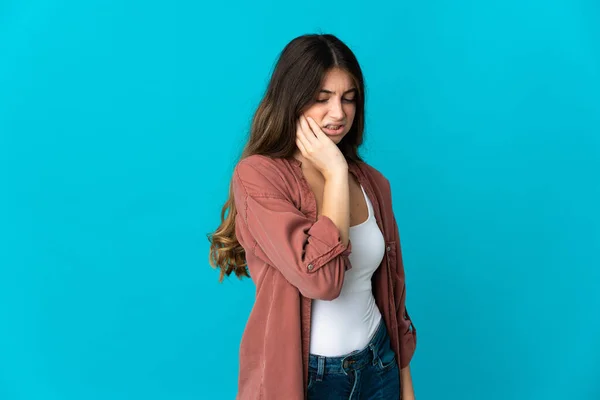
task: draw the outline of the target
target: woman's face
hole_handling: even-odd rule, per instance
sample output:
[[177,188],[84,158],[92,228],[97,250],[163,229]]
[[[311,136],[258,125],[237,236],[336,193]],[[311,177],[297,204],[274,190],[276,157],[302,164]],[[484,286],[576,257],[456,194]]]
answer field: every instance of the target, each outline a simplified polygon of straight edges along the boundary
[[334,68],[327,72],[324,78],[322,86],[314,102],[303,113],[305,116],[310,117],[320,126],[323,131],[334,143],[338,144],[351,128],[355,116],[356,108],[356,94],[357,90],[350,75],[346,72],[338,68]]

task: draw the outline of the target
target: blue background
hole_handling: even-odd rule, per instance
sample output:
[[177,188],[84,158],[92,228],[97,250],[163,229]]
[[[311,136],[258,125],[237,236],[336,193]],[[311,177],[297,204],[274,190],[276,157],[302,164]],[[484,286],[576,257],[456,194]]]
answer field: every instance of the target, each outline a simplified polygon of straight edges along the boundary
[[418,1],[273,3],[232,1],[221,5],[187,1],[37,1],[0,1],[0,400],[234,399],[236,390],[239,341],[253,302],[253,283],[232,278],[221,284],[208,264],[208,234],[218,226],[233,166],[245,140],[251,116],[262,95],[278,53],[291,38],[309,32],[334,32],[354,50],[363,68],[368,88],[366,140],[362,155],[391,180],[408,281],[408,305],[419,334],[418,350],[411,365],[418,399],[600,399],[600,256],[600,4],[591,0]]

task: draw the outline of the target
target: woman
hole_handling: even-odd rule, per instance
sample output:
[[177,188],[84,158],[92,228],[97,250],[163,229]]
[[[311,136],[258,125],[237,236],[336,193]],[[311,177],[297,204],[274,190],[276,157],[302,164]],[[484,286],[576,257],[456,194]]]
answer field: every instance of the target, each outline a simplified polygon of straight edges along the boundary
[[393,212],[389,181],[360,158],[357,151],[362,142],[364,125],[364,84],[361,69],[352,51],[333,35],[305,35],[292,40],[281,53],[263,99],[255,113],[248,142],[233,174],[229,199],[223,208],[221,225],[211,236],[210,262],[221,269],[220,280],[234,272],[238,277],[251,276],[256,285],[256,299],[241,342],[238,399],[288,400],[297,399],[414,399],[409,363],[416,346],[416,332],[405,308],[405,284],[399,236]]

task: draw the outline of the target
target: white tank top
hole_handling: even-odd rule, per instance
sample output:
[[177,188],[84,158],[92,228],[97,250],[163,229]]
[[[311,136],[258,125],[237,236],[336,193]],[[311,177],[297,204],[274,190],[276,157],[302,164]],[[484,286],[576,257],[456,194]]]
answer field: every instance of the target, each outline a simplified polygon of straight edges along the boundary
[[330,357],[341,356],[365,347],[375,332],[381,319],[381,315],[374,298],[372,291],[371,278],[383,259],[385,250],[385,244],[383,236],[376,222],[371,202],[361,186],[367,204],[369,215],[367,221],[349,228],[349,237],[352,243],[352,251],[349,258],[353,268],[346,271],[343,286],[340,296],[332,301],[318,300],[312,300],[310,353]]

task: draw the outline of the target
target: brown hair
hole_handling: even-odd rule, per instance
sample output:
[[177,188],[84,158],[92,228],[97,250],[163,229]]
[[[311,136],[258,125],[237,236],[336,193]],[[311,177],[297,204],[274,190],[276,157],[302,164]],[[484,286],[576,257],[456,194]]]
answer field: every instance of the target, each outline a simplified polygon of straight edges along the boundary
[[[287,44],[280,55],[271,77],[265,94],[254,115],[251,126],[249,139],[242,152],[241,159],[257,154],[277,158],[291,158],[296,150],[296,123],[303,110],[314,102],[325,75],[330,69],[337,67],[349,73],[353,79],[357,89],[355,100],[356,108],[355,116],[351,129],[337,145],[349,163],[363,161],[358,154],[358,147],[362,144],[365,121],[364,114],[364,103],[365,95],[363,74],[355,55],[341,40],[330,34],[311,34],[298,37]],[[210,242],[209,262],[212,267],[220,269],[219,281],[234,272],[238,278],[249,276],[245,259],[245,252],[236,237],[235,228],[236,208],[230,183],[229,197],[221,210],[221,224],[214,233],[206,235]]]

